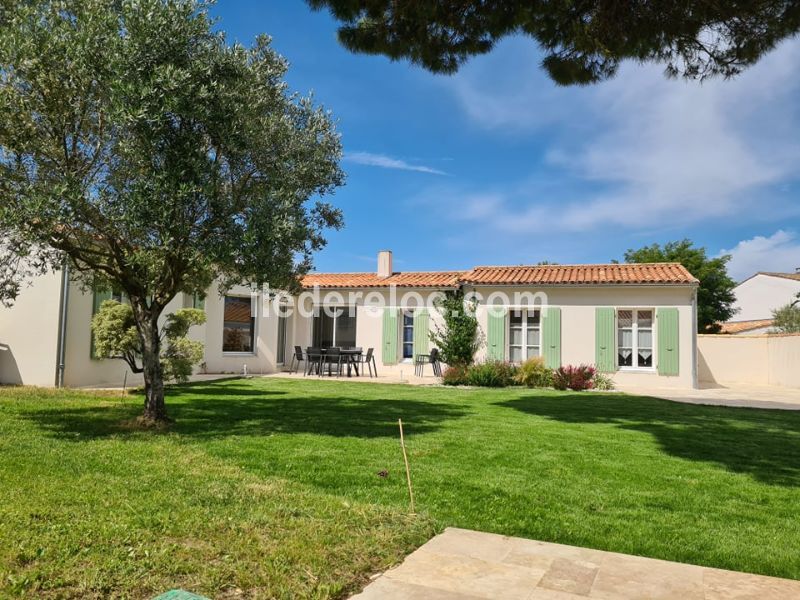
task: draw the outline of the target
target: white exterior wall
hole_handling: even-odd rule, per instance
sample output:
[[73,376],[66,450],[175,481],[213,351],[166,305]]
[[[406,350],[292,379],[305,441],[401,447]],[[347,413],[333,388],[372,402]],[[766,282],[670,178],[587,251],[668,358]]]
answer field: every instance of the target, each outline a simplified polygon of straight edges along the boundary
[[[91,356],[91,324],[93,305],[93,294],[91,290],[84,290],[77,284],[73,283],[70,288],[67,323],[64,384],[68,387],[101,386],[115,387],[123,384],[132,385],[142,385],[143,378],[142,374],[133,374],[125,362],[117,359],[96,359]],[[162,324],[166,315],[184,307],[186,298],[180,293],[165,309],[161,320]],[[190,329],[190,339],[202,339],[204,335],[204,325]],[[55,310],[58,310],[58,302],[56,298]]]
[[[416,302],[419,298],[430,313],[429,325],[432,332],[442,317],[432,305],[432,295],[442,293],[436,290],[407,288],[397,288],[395,296],[390,296],[389,290],[379,289],[357,290],[320,290],[319,305],[331,305],[346,306],[349,293],[354,292],[362,294],[355,302],[356,312],[356,344],[366,352],[369,348],[374,348],[376,361],[379,365],[386,362],[393,363],[398,361],[399,357],[383,357],[383,307],[406,309],[419,307]],[[296,315],[294,319],[294,340],[291,345],[299,345],[304,350],[313,344],[313,317],[309,315],[313,303],[309,303],[304,312],[305,316]],[[399,353],[401,349],[400,341],[402,322],[402,318],[398,315],[398,341],[397,348]],[[403,303],[403,296],[410,293],[419,295]],[[344,302],[338,301],[337,293],[344,297]],[[381,307],[375,307],[379,302]]]
[[731,321],[745,321],[767,319],[772,319],[772,310],[779,308],[791,302],[800,291],[800,281],[762,274],[758,274],[739,284],[734,290],[736,297],[736,302],[734,306],[738,311],[731,319]]
[[[649,387],[675,387],[688,388],[695,387],[695,327],[693,297],[695,288],[686,286],[628,286],[611,285],[605,286],[519,288],[515,287],[478,287],[474,289],[487,300],[493,292],[503,292],[513,298],[515,292],[532,294],[542,292],[546,293],[548,305],[561,308],[561,365],[595,364],[595,311],[596,307],[641,308],[676,307],[679,314],[679,376],[661,376],[654,370],[619,370],[613,376],[614,381],[622,385]],[[478,320],[484,335],[487,330],[487,307],[483,305],[478,308]],[[653,324],[653,345],[657,360],[657,325]],[[485,359],[485,347],[479,352],[478,359]]]
[[61,284],[61,272],[55,272],[38,277],[32,286],[23,288],[15,302],[10,308],[0,307],[0,384],[21,384],[51,386],[55,384],[57,360],[58,328],[59,320],[58,310]]
[[[205,328],[205,357],[206,371],[210,373],[242,373],[245,366],[250,374],[272,373],[277,369],[277,349],[278,317],[271,307],[267,310],[260,294],[256,298],[257,312],[255,322],[255,348],[253,353],[227,353],[222,351],[223,337],[224,297],[220,297],[218,288],[214,284],[206,297],[205,306],[207,321]],[[243,286],[237,286],[226,293],[233,296],[251,297],[251,288]],[[291,322],[287,327],[287,347],[290,343]]]

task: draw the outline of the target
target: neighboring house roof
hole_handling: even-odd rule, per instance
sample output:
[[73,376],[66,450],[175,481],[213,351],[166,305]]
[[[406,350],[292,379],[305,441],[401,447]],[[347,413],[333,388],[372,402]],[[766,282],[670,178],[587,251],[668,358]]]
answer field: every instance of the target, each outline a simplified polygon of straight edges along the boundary
[[699,282],[679,263],[648,263],[646,264],[599,264],[478,267],[465,274],[462,279],[463,283],[504,285],[509,284],[571,285],[582,284],[694,284]]
[[386,287],[392,285],[400,287],[456,287],[460,284],[499,285],[527,284],[550,285],[611,284],[695,284],[699,282],[682,265],[675,263],[649,263],[645,264],[600,264],[476,267],[468,271],[424,272],[413,272],[395,273],[388,277],[382,278],[373,273],[309,273],[301,281],[303,287],[341,288]]
[[797,272],[793,273],[771,272],[759,271],[739,282],[737,286],[742,284],[760,275],[770,277],[774,277],[778,278],[787,279],[800,282],[800,273]]
[[762,319],[760,320],[754,320],[733,322],[729,322],[720,324],[720,333],[727,334],[738,334],[765,328],[773,326],[773,319]]
[[438,272],[397,272],[388,277],[380,277],[375,273],[317,273],[313,272],[305,275],[301,281],[301,285],[306,288],[317,286],[321,288],[372,288],[393,286],[402,287],[428,287],[443,288],[450,287],[454,288],[458,286],[463,271],[442,271]]
[[797,281],[800,281],[800,273],[791,273],[769,272],[759,272],[756,274],[789,279]]

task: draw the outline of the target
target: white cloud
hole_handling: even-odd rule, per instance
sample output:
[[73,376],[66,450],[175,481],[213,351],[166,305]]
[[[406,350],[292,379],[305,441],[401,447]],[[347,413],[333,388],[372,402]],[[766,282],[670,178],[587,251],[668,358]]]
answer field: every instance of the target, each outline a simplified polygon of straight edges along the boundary
[[447,173],[441,170],[423,165],[417,165],[411,164],[403,160],[391,157],[386,155],[367,152],[349,152],[344,155],[344,160],[358,164],[377,167],[418,172],[439,175],[447,175]]
[[730,254],[732,258],[728,266],[729,273],[735,280],[742,280],[759,271],[787,272],[792,273],[800,266],[800,240],[794,232],[779,230],[769,237],[757,236],[750,239],[740,241],[732,250],[722,250],[719,254]]
[[[615,79],[589,88],[556,88],[536,64],[533,44],[515,40],[446,83],[473,123],[510,137],[540,135],[548,142],[544,160],[545,173],[535,171],[538,156],[531,156],[531,172],[498,190],[471,190],[473,195],[493,197],[490,219],[474,207],[470,210],[482,223],[510,233],[540,229],[544,220],[549,230],[584,231],[608,225],[639,231],[679,227],[720,219],[752,218],[775,220],[799,213],[781,198],[787,183],[798,180],[796,165],[800,162],[800,116],[795,107],[800,81],[792,75],[800,57],[800,40],[788,41],[734,81],[712,80],[703,84],[666,79],[659,66],[626,64]],[[548,195],[539,194],[545,186]]]

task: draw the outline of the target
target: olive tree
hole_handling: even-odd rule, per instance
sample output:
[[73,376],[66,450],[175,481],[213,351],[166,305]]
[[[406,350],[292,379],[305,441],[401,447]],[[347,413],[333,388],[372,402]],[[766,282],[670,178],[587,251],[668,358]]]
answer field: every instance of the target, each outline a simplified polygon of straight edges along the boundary
[[[166,421],[160,318],[167,304],[179,293],[203,293],[215,279],[223,290],[236,283],[291,288],[311,265],[312,254],[324,245],[324,230],[342,224],[340,212],[321,199],[342,183],[340,140],[330,115],[307,98],[290,92],[283,82],[288,63],[271,48],[268,36],[259,37],[252,47],[229,45],[208,16],[208,3],[197,0],[0,0],[0,227],[24,252],[25,264],[39,271],[68,263],[75,278],[84,283],[112,286],[128,296],[138,339],[145,389],[144,418]],[[0,287],[13,297],[19,287],[19,271],[14,264],[0,271],[18,279]]]

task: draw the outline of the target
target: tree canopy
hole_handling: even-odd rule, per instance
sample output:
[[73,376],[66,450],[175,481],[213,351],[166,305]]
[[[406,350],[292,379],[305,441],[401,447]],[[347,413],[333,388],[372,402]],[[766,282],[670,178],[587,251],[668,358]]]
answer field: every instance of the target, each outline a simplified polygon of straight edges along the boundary
[[714,258],[708,258],[705,248],[695,247],[689,239],[670,242],[663,246],[655,244],[636,250],[628,250],[625,254],[625,262],[632,263],[676,262],[683,265],[699,282],[697,305],[698,331],[702,333],[712,333],[720,330],[719,324],[728,320],[736,313],[733,305],[736,299],[733,291],[737,283],[727,274],[727,264],[730,260],[730,254]]
[[3,0],[0,21],[0,229],[26,257],[23,264],[0,265],[9,283],[0,286],[10,298],[19,291],[20,271],[54,268],[68,261],[72,275],[89,285],[101,282],[119,289],[128,297],[140,339],[146,391],[146,417],[166,419],[158,321],[166,305],[179,293],[203,293],[215,278],[223,288],[236,283],[291,288],[311,265],[312,254],[324,245],[324,229],[341,225],[340,211],[318,198],[342,184],[341,147],[331,116],[308,99],[290,92],[283,80],[288,63],[271,48],[269,38],[261,35],[251,48],[227,44],[223,33],[216,32],[202,0]]
[[393,59],[407,59],[436,73],[453,73],[472,56],[488,53],[505,36],[526,35],[537,41],[545,53],[543,66],[554,81],[562,85],[591,83],[613,76],[623,60],[663,63],[668,74],[696,78],[718,75],[728,77],[755,63],[779,42],[796,34],[800,29],[800,4],[792,0],[736,0],[719,2],[706,0],[667,0],[656,2],[641,0],[601,0],[548,2],[533,0],[440,0],[425,2],[398,2],[394,0],[306,0],[316,10],[327,8],[341,24],[338,34],[340,42],[351,51],[385,55]]

